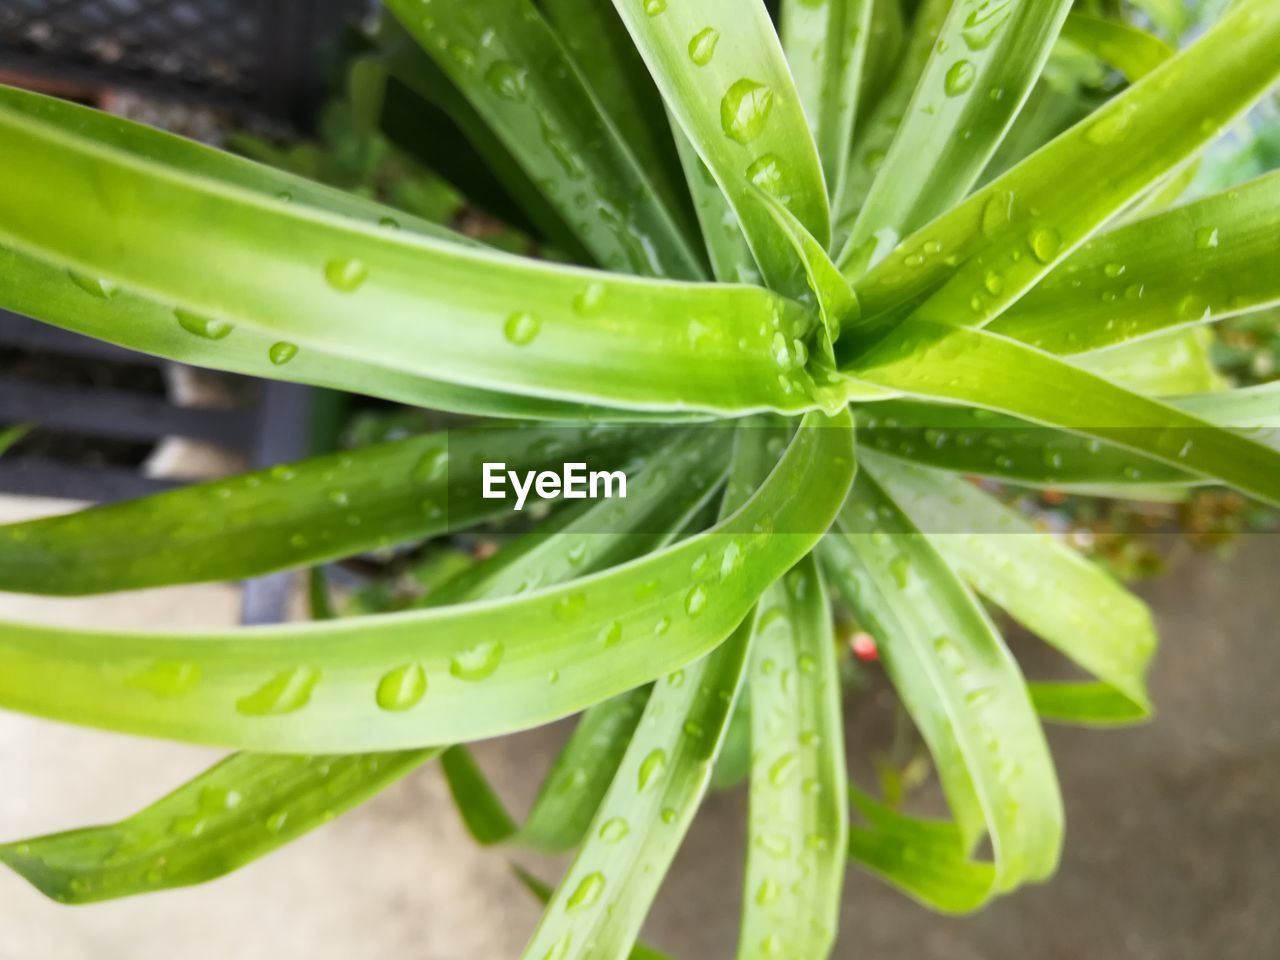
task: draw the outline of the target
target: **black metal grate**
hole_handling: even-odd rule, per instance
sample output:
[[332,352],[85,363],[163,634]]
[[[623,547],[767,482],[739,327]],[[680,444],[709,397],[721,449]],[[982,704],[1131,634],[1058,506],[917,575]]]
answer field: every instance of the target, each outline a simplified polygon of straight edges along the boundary
[[141,88],[167,97],[248,107],[294,121],[322,88],[327,51],[333,47],[342,24],[368,8],[368,0],[5,0],[0,6],[0,69],[93,85],[114,85]]

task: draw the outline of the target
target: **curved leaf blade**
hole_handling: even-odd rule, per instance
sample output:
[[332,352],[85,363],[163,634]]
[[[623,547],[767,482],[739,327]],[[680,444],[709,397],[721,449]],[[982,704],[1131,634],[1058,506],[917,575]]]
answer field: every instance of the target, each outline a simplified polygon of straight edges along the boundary
[[[464,5],[431,4],[429,0],[390,0],[387,6],[460,90],[597,259],[605,268],[646,275],[698,280],[704,272],[671,214],[664,205],[645,172],[606,114],[540,11],[528,0],[472,0]],[[598,215],[583,218],[582,208],[592,208]]]
[[209,581],[239,579],[329,560],[473,525],[511,509],[506,501],[483,499],[480,478],[482,465],[501,450],[511,469],[544,470],[562,463],[565,455],[597,459],[615,469],[633,456],[637,446],[663,439],[661,434],[591,427],[524,426],[513,428],[482,427],[433,434],[320,457],[139,499],[0,527],[0,590],[42,594],[77,595]]
[[224,876],[297,838],[374,795],[441,751],[429,749],[365,756],[272,756],[241,754],[230,757],[137,814],[113,825],[72,831],[0,845],[0,860],[53,900],[69,904],[85,904],[202,883]]
[[[843,252],[850,232],[892,145],[954,0],[923,0],[913,18],[905,45],[898,57],[886,89],[870,113],[859,119],[852,149],[848,156],[839,193],[833,195],[835,225],[833,249]],[[842,257],[841,268],[849,267]]]
[[1027,99],[1070,8],[1071,0],[1013,0],[996,4],[954,3],[886,158],[864,202],[840,260],[842,266],[882,232],[896,238],[907,235],[952,207],[972,188]]
[[[0,240],[76,274],[107,297],[120,286],[179,310],[168,327],[199,328],[211,352],[235,338],[237,326],[252,329],[303,350],[317,349],[420,377],[489,390],[645,409],[805,409],[813,405],[803,370],[780,371],[770,351],[774,335],[805,336],[814,321],[803,308],[759,288],[680,284],[562,267],[442,242],[285,203],[183,169],[142,159],[113,145],[0,106],[0,127],[7,143],[0,166],[11,188],[0,190]],[[20,172],[38,168],[42,176],[15,189]],[[135,333],[144,348],[153,333],[143,329]]]
[[827,198],[819,157],[776,33],[762,0],[709,0],[696,4],[643,4],[629,0],[613,0],[669,108],[734,208],[764,277],[773,288],[788,294],[797,288],[796,265],[785,238],[779,235],[772,219],[761,210],[753,190],[760,187],[787,201],[795,216],[825,246],[830,232]]
[[1127,390],[1024,344],[985,332],[953,327],[943,328],[913,321],[899,328],[872,353],[856,374],[859,378],[915,396],[965,403],[1113,443],[1168,465],[1238,487],[1270,502],[1280,502],[1280,456],[1273,450],[1176,409]]
[[1200,324],[1280,304],[1280,270],[1275,269],[1280,242],[1280,175],[1280,171],[1181,207],[1128,224],[1085,243],[1022,299],[989,326],[990,330],[1056,354],[1073,354],[1106,348],[1166,330]]
[[1174,55],[1175,50],[1151,33],[1118,21],[1072,11],[1065,21],[1061,33],[1063,39],[1093,54],[1119,71],[1131,83],[1136,82],[1160,66]]
[[1036,284],[1047,271],[1156,182],[1198,154],[1277,82],[1280,66],[1271,52],[1280,41],[1280,9],[1266,0],[1242,0],[1197,42],[1088,117],[1087,119],[912,236],[857,284],[868,333],[912,313],[918,318],[949,324],[979,326],[991,321]]
[[757,612],[749,675],[752,753],[750,778],[749,847],[744,885],[739,957],[766,957],[779,954],[818,958],[829,955],[836,933],[845,866],[848,820],[840,683],[836,661],[836,642],[826,589],[816,560],[811,555],[762,596]]
[[[1150,699],[1144,678],[1158,641],[1149,609],[1104,571],[1055,538],[1038,531],[1022,517],[964,480],[872,456],[865,464],[919,530],[923,530],[952,568],[974,589],[1097,678],[1118,697],[1129,701],[1125,722],[1151,715]],[[1097,714],[1079,713],[1079,718],[1105,723],[1115,712],[1100,699]]]
[[825,175],[829,196],[838,196],[855,124],[864,63],[870,38],[874,0],[837,0],[816,4],[803,0],[785,0],[781,5],[779,30],[784,50],[801,103],[811,127]]
[[[650,556],[566,585],[515,598],[434,610],[304,625],[203,633],[130,633],[0,624],[0,704],[10,709],[127,732],[276,752],[342,752],[395,749],[484,738],[545,723],[674,671],[718,646],[753,606],[758,593],[804,555],[830,523],[852,471],[851,422],[846,414],[829,422],[812,413],[768,480],[737,513],[711,530]],[[688,570],[705,553],[707,575],[690,585]],[[380,705],[378,688],[389,689]]]
[[1047,877],[1057,866],[1063,831],[1061,799],[1048,749],[1018,668],[982,608],[938,553],[875,482],[862,472],[839,520],[840,534],[824,543],[832,573],[830,579],[876,636],[887,671],[932,752],[965,849],[970,850],[986,825],[995,855],[992,894]]

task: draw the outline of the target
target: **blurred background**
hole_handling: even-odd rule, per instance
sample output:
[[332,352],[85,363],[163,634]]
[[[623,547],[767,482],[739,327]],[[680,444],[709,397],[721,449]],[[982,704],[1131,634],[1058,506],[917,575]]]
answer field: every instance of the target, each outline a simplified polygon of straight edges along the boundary
[[[1231,493],[1205,488],[1176,503],[1114,502],[1044,491],[996,491],[1139,588],[1156,612],[1163,640],[1152,683],[1159,718],[1146,727],[1100,734],[1057,728],[1049,732],[1067,803],[1069,831],[1063,869],[1053,881],[960,921],[934,916],[869,876],[850,873],[839,956],[871,958],[1117,958],[1257,960],[1280,956],[1280,718],[1274,690],[1280,674],[1279,528],[1276,512]],[[360,0],[6,0],[0,12],[0,82],[76,100],[381,200],[511,250],[554,258],[566,255],[489,179],[447,102],[369,54],[378,5]],[[415,957],[428,959],[517,956],[539,913],[498,852],[480,850],[467,838],[437,771],[429,766],[356,811],[267,859],[206,887],[73,910],[50,904],[10,873],[0,873],[0,960]],[[132,354],[0,311],[0,425],[34,425],[0,460],[0,523],[41,516],[448,425],[449,418],[319,390],[199,370]],[[209,765],[211,751],[121,738],[0,713],[0,840],[59,830],[126,816]],[[742,790],[725,790],[706,803],[645,933],[651,942],[684,957],[730,957],[735,939],[746,803]],[[0,617],[95,625],[188,627],[271,622],[305,615],[302,585],[287,574],[256,581],[57,602],[0,594]],[[880,673],[873,638],[849,624],[845,638],[851,769],[860,780],[926,808],[940,803],[927,758]],[[1171,340],[1165,392],[1181,393],[1280,380],[1280,310],[1241,317]],[[421,596],[452,558],[492,550],[494,530],[386,550],[327,568],[324,574],[342,614],[401,609]],[[1212,150],[1187,187],[1188,199],[1280,167],[1280,99],[1272,97]],[[1114,92],[1121,80],[1097,61],[1062,43],[1027,108],[1037,122],[1064,129]],[[567,728],[557,726],[481,746],[477,756],[517,812],[529,803]],[[1187,44],[1224,4],[1146,0],[1126,6],[1132,17],[1173,44]],[[1015,649],[1028,671],[1053,669],[1041,647],[1028,641]],[[521,859],[550,880],[559,863]],[[1119,0],[1080,0],[1082,10],[1119,7]]]

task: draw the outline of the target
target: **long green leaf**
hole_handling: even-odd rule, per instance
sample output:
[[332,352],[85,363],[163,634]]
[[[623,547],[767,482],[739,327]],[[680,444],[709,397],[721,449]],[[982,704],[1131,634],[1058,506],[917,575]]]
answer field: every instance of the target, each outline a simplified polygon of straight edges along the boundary
[[955,823],[908,817],[878,802],[854,786],[849,793],[855,810],[867,821],[850,827],[849,856],[855,863],[895,885],[925,905],[947,913],[960,914],[976,910],[989,900],[995,881],[995,871],[991,864],[970,860],[964,838]]
[[646,709],[646,718],[670,713],[678,722],[644,723],[637,729],[610,788],[592,822],[590,835],[562,880],[523,955],[528,958],[619,956],[631,949],[654,894],[702,798],[742,675],[750,637],[750,623],[740,627],[719,649],[685,671],[676,671],[658,684]]
[[981,325],[993,319],[1036,283],[1054,265],[1151,186],[1195,156],[1272,87],[1280,73],[1273,51],[1280,42],[1280,8],[1268,0],[1242,0],[1193,46],[1173,58],[1059,138],[908,239],[858,284],[864,322],[872,330],[914,311],[918,318],[956,325]]
[[[554,889],[517,865],[513,865],[513,869],[521,883],[545,906],[551,899]],[[669,956],[642,943],[637,943],[631,950],[628,955],[629,960],[672,960]]]
[[742,924],[738,953],[740,958],[782,955],[818,958],[828,956],[835,937],[845,866],[848,818],[842,718],[834,632],[826,588],[814,557],[809,557],[763,595],[757,614],[750,669],[752,741],[748,858],[743,890]]
[[609,4],[590,0],[544,0],[543,6],[558,35],[585,77],[610,122],[615,126],[687,236],[694,236],[693,213],[663,100],[615,10]]
[[998,3],[954,3],[894,140],[865,201],[840,260],[842,266],[857,257],[858,252],[884,232],[894,238],[906,235],[944,212],[967,193],[982,172],[1029,95],[1070,8],[1071,0],[1010,0]]
[[[593,820],[589,836],[561,882],[525,952],[526,957],[618,956],[631,947],[660,883],[704,795],[746,671],[753,632],[752,618],[747,616],[729,641],[700,661],[674,673],[656,685],[618,771]],[[739,432],[732,478],[721,509],[723,516],[737,507],[746,491],[768,470],[770,431],[749,427]],[[694,563],[694,577],[701,570],[701,560]]]
[[891,679],[930,749],[966,849],[971,849],[986,825],[995,855],[992,894],[1047,877],[1056,868],[1063,831],[1061,801],[1048,749],[1018,668],[980,605],[939,554],[875,482],[862,472],[839,522],[841,534],[826,541],[832,583],[874,634]]
[[[434,610],[304,625],[195,633],[95,631],[8,623],[0,626],[0,705],[23,712],[134,733],[278,752],[385,750],[479,739],[546,723],[678,669],[720,645],[749,611],[760,591],[806,554],[831,522],[851,473],[851,422],[846,414],[829,422],[811,413],[776,470],[740,511],[715,528],[661,552],[570,584],[515,598]],[[703,573],[691,578],[689,570],[704,555]]]
[[891,81],[873,110],[859,118],[857,134],[847,162],[839,193],[833,200],[835,224],[833,249],[842,250],[898,131],[954,0],[923,0],[915,14],[905,47],[892,65]]
[[0,860],[52,899],[64,903],[84,904],[202,883],[223,876],[297,838],[360,803],[440,752],[436,748],[365,756],[270,756],[243,754],[232,756],[142,811],[116,824],[61,833],[0,846]]
[[[603,411],[585,404],[547,400],[455,385],[380,367],[337,350],[314,345],[305,350],[270,333],[240,327],[230,336],[229,327],[188,320],[186,327],[176,320],[173,307],[128,290],[114,290],[109,297],[94,294],[112,289],[82,278],[80,283],[69,283],[66,269],[10,249],[0,249],[0,302],[8,309],[66,329],[132,349],[189,364],[259,377],[347,391],[437,410],[481,416],[567,420],[612,419],[655,419],[655,414]],[[217,342],[201,332],[212,329]]]
[[[1151,713],[1145,675],[1157,641],[1149,609],[1104,571],[1055,538],[1036,530],[1029,522],[971,484],[954,477],[872,456],[865,464],[919,530],[923,530],[945,559],[973,588],[1104,683],[1115,695],[1128,701],[1127,722]],[[1079,720],[1105,721],[1113,715],[1109,711]]]
[[[806,336],[814,321],[805,310],[758,288],[660,282],[560,267],[443,242],[290,204],[168,164],[159,164],[70,128],[0,106],[0,128],[6,143],[0,166],[0,240],[74,274],[83,296],[110,296],[118,285],[179,310],[166,330],[181,327],[213,353],[235,340],[237,326],[255,330],[301,351],[316,349],[439,381],[508,392],[649,409],[806,409],[812,390],[802,369],[780,370],[771,350],[775,336]],[[130,344],[144,349],[159,333],[147,326],[130,330]],[[40,168],[36,181],[24,174]]]
[[1086,243],[988,329],[1057,354],[1072,354],[1105,348],[1173,328],[1208,322],[1280,303],[1280,269],[1276,268],[1280,243],[1280,176],[1280,171],[1184,206],[1122,226]]
[[660,200],[643,168],[611,123],[558,38],[531,0],[471,0],[466,4],[431,4],[429,0],[390,0],[387,6],[451,79],[534,180],[603,267],[646,275],[697,279],[703,271],[671,213]]
[[390,141],[450,179],[479,208],[506,222],[529,226],[549,244],[558,259],[584,264],[592,259],[577,235],[475,107],[409,33],[392,16],[381,17],[374,38],[390,76],[380,124]]
[[830,237],[829,212],[820,161],[776,33],[762,0],[707,0],[698,4],[613,0],[673,115],[723,190],[737,214],[764,277],[774,289],[789,293],[803,288],[789,245],[757,201],[755,189],[763,189],[784,200],[803,224],[824,246]]
[[809,120],[824,171],[829,195],[838,196],[853,135],[864,64],[871,32],[873,0],[833,0],[816,4],[808,0],[783,0],[780,15],[780,35],[801,104]]
[[1160,66],[1174,55],[1174,50],[1157,37],[1143,30],[1115,20],[1074,12],[1066,19],[1060,35],[1063,39],[1093,54],[1122,73],[1130,83],[1136,82]]
[[959,474],[987,476],[1017,483],[1068,489],[1104,484],[1171,483],[1188,484],[1197,482],[1197,476],[1104,442],[973,407],[895,399],[858,408],[860,442],[877,452]]
[[714,276],[722,283],[740,283],[763,284],[750,247],[742,230],[736,214],[711,173],[683,131],[673,122],[672,127],[690,193],[692,197],[702,236],[711,261]]
[[1206,327],[1189,327],[1161,333],[1110,348],[1072,357],[1070,362],[1081,369],[1133,392],[1155,397],[1170,397],[1225,389],[1227,382],[1215,368],[1211,351],[1214,336]]
[[510,511],[511,502],[482,497],[482,464],[500,456],[510,470],[549,470],[569,459],[594,460],[593,469],[616,469],[632,457],[636,447],[662,439],[662,434],[595,427],[522,426],[514,428],[480,427],[433,434],[330,455],[112,505],[0,527],[0,589],[18,592],[73,595],[247,577],[329,560],[465,527]]
[[864,360],[857,377],[915,396],[969,404],[1103,440],[1180,469],[1230,484],[1271,502],[1280,502],[1280,453],[1169,406],[1136,394],[1024,344],[986,332],[914,322],[901,327]]
[[483,248],[483,244],[431,221],[373,201],[352,192],[336,189],[279,169],[254,162],[149,126],[133,123],[104,112],[90,110],[66,100],[43,96],[0,84],[0,108],[49,125],[74,131],[79,136],[111,144],[113,148],[140,160],[181,168],[194,175],[212,180],[283,203],[321,210],[371,226],[395,224],[397,229],[467,247]]
[[[64,839],[19,841],[8,846],[14,867],[35,880],[33,862],[38,863],[40,889],[73,903],[127,896],[210,879],[297,838],[375,793],[436,751],[350,757],[306,756],[281,777],[281,759],[241,753],[185,785],[172,798],[116,826],[75,832],[73,844]],[[520,542],[478,565],[482,576],[457,578],[432,594],[439,603],[462,597],[473,600],[518,591],[533,573],[540,582],[561,582],[644,552],[655,539],[645,531],[653,524],[674,528],[714,487],[722,472],[713,466],[723,451],[699,437],[684,439],[686,449],[696,441],[703,446],[703,462],[679,478],[666,474],[656,483],[641,483],[618,512],[614,504],[598,503],[557,527],[563,562],[555,561],[541,532],[527,535],[531,548]],[[585,830],[638,721],[648,690],[642,687],[590,709],[553,768],[518,840],[539,850],[575,845]],[[511,840],[517,829],[464,747],[454,747],[444,753],[443,770],[469,830],[482,844]],[[127,835],[129,855],[104,874],[100,849],[121,841]],[[204,797],[201,817],[183,819],[175,840],[172,813],[185,802]],[[256,816],[268,825],[268,833],[234,833]],[[607,532],[601,530],[600,514],[610,514]],[[162,869],[176,862],[181,869]]]
[[542,852],[563,853],[581,844],[587,835],[590,824],[616,773],[640,721],[649,696],[648,688],[639,688],[588,710],[548,774],[519,834],[519,843]]

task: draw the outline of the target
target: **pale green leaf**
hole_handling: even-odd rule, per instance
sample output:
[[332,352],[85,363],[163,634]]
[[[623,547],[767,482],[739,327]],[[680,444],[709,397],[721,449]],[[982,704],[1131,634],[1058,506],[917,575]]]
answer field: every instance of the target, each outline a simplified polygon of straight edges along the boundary
[[511,511],[512,502],[482,498],[482,466],[500,450],[508,468],[522,471],[555,469],[569,456],[592,461],[594,469],[616,469],[634,457],[638,446],[664,439],[661,431],[525,425],[517,427],[477,427],[421,436],[275,467],[134,500],[0,527],[0,589],[17,592],[72,595],[248,577],[337,558],[469,526]]
[[840,680],[836,664],[836,644],[827,594],[817,562],[810,556],[764,594],[757,611],[749,677],[751,705],[751,769],[747,859],[738,958],[784,955],[819,958],[829,955],[836,932],[845,867],[848,819]]
[[801,104],[809,121],[826,177],[828,194],[838,196],[853,135],[864,63],[870,38],[874,0],[825,0],[820,4],[809,0],[782,0],[779,32]]
[[775,290],[791,293],[797,288],[797,268],[788,243],[758,203],[755,187],[785,199],[800,221],[825,246],[830,234],[828,204],[819,157],[775,30],[762,0],[709,0],[696,4],[615,0],[615,5],[675,118],[721,187],[736,212],[764,277]]
[[882,658],[900,697],[930,748],[966,850],[972,849],[984,829],[990,834],[995,865],[992,894],[1047,877],[1057,865],[1062,840],[1063,814],[1052,762],[1020,672],[983,609],[937,551],[867,474],[860,472],[851,499],[839,518],[840,534],[825,542],[832,583],[876,638]]
[[[805,409],[813,404],[804,370],[779,370],[770,349],[775,335],[805,336],[815,321],[805,310],[760,288],[680,284],[568,268],[457,245],[273,199],[177,166],[156,163],[67,126],[0,105],[0,130],[6,138],[0,176],[15,187],[0,191],[0,241],[77,275],[65,283],[89,301],[122,287],[179,310],[170,323],[215,353],[245,327],[305,351],[320,350],[408,374],[482,389],[646,409]],[[135,322],[128,343],[145,348],[156,332]],[[129,197],[131,214],[121,217],[117,197]],[[22,172],[41,169],[35,181]]]
[[[1272,87],[1280,73],[1280,61],[1272,54],[1280,39],[1280,7],[1268,0],[1242,0],[1197,42],[1115,98],[1072,129],[909,238],[856,286],[869,331],[892,323],[911,312],[919,319],[955,325],[983,325],[1003,312],[1064,257],[1158,181],[1191,160]],[[853,337],[841,341],[854,350]]]
[[[0,626],[0,705],[23,712],[133,733],[280,752],[384,750],[472,740],[524,729],[567,715],[680,668],[720,645],[753,606],[760,591],[803,557],[833,519],[852,471],[851,420],[811,414],[777,468],[741,510],[714,528],[665,550],[570,584],[513,598],[431,610],[302,625],[188,633],[170,631],[120,632],[7,623]],[[701,576],[688,572],[705,555]]]
[[[591,92],[557,35],[530,0],[470,0],[465,4],[431,4],[429,0],[390,0],[387,6],[464,95],[603,267],[640,274],[695,279],[703,272],[669,209],[662,203],[647,174]],[[597,212],[593,217],[581,216],[587,206]]]
[[[1132,704],[1128,715],[1149,715],[1151,706],[1144,678],[1157,642],[1149,609],[1105,572],[1054,537],[1036,530],[1029,522],[974,486],[958,478],[873,456],[866,458],[866,466],[918,529],[922,530],[954,570],[976,590]],[[1094,722],[1113,714],[1110,708]]]
[[989,329],[1056,354],[1074,354],[1109,347],[1173,328],[1204,323],[1280,304],[1280,178],[1280,171],[1184,206],[1128,224],[1090,240],[1041,281],[1028,295],[990,325]]
[[839,260],[841,266],[861,258],[859,252],[883,233],[895,238],[909,234],[948,209],[967,194],[984,169],[1030,93],[1071,5],[1070,0],[1012,0],[992,4],[955,3],[950,11],[878,175],[872,185]]

